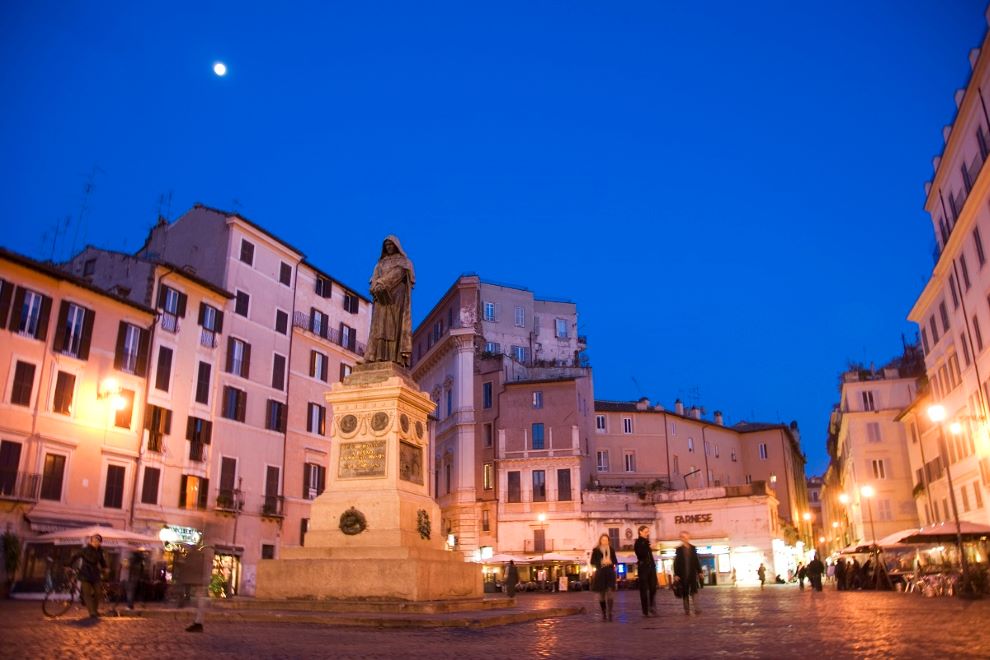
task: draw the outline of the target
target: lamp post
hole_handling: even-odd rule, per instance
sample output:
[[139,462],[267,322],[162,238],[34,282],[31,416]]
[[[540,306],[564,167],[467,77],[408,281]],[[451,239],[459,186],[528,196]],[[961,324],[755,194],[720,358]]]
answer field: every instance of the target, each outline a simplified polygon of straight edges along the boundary
[[[948,457],[943,423],[946,418],[946,412],[944,406],[937,404],[928,407],[927,411],[929,419],[939,427],[939,450],[941,458],[944,464],[950,498],[956,529],[956,545],[960,558],[963,575],[962,582],[964,591],[969,591],[969,570],[968,561],[963,549],[961,527]],[[961,433],[962,429],[958,422],[953,422],[949,428],[955,434]]]
[[864,485],[860,490],[860,494],[867,501],[868,513],[872,538],[872,545],[876,545],[877,538],[874,523],[871,500],[875,493],[875,489],[869,485]]

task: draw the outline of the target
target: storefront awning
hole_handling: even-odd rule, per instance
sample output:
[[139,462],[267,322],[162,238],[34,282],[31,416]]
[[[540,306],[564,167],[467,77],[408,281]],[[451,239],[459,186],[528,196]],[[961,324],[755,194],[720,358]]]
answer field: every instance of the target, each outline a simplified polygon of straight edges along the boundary
[[38,533],[43,533],[74,529],[78,529],[94,525],[109,527],[113,524],[109,521],[85,521],[48,517],[33,515],[25,515],[25,520],[27,520],[32,531]]

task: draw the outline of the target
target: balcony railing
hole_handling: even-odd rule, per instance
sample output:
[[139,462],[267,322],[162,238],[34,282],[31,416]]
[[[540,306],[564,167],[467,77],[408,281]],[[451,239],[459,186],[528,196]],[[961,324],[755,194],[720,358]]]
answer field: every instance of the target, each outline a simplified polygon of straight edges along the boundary
[[543,553],[552,552],[554,549],[554,539],[547,537],[542,545],[534,539],[524,539],[524,552],[528,554],[535,553]]
[[219,489],[216,500],[216,509],[221,511],[232,512],[240,512],[243,508],[243,497],[240,489]]
[[201,442],[190,442],[190,446],[189,459],[193,461],[201,462],[205,460],[205,444]]
[[42,475],[10,470],[0,470],[0,499],[7,499],[27,501],[38,501]]
[[216,348],[218,344],[218,340],[217,333],[212,330],[203,328],[201,332],[200,343],[203,346],[209,348]]
[[364,343],[353,340],[347,343],[343,343],[339,329],[330,328],[328,324],[323,324],[319,327],[315,327],[310,316],[304,312],[300,311],[296,311],[293,315],[293,326],[312,333],[359,355],[363,355],[366,347]]
[[265,516],[276,517],[283,517],[284,515],[283,509],[284,501],[283,496],[273,495],[265,495],[263,501],[261,513]]
[[173,334],[178,332],[178,317],[171,313],[162,311],[160,318],[160,325],[162,329]]

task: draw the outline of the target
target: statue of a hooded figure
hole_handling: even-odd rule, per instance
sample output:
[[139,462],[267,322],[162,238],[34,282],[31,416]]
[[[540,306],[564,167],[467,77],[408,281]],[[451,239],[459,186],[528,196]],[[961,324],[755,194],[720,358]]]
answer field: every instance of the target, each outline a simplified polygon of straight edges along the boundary
[[381,362],[393,362],[409,368],[412,354],[411,293],[415,280],[412,263],[405,254],[397,237],[390,235],[383,240],[381,255],[370,281],[370,289],[374,303],[369,338],[364,357],[366,363]]

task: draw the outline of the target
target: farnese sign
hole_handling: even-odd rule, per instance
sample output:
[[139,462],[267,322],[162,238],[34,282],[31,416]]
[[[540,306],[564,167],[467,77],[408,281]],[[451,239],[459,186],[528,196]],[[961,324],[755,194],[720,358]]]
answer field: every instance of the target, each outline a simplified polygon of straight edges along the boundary
[[674,520],[675,524],[693,524],[712,523],[712,513],[700,513],[702,514],[697,514],[675,515]]

